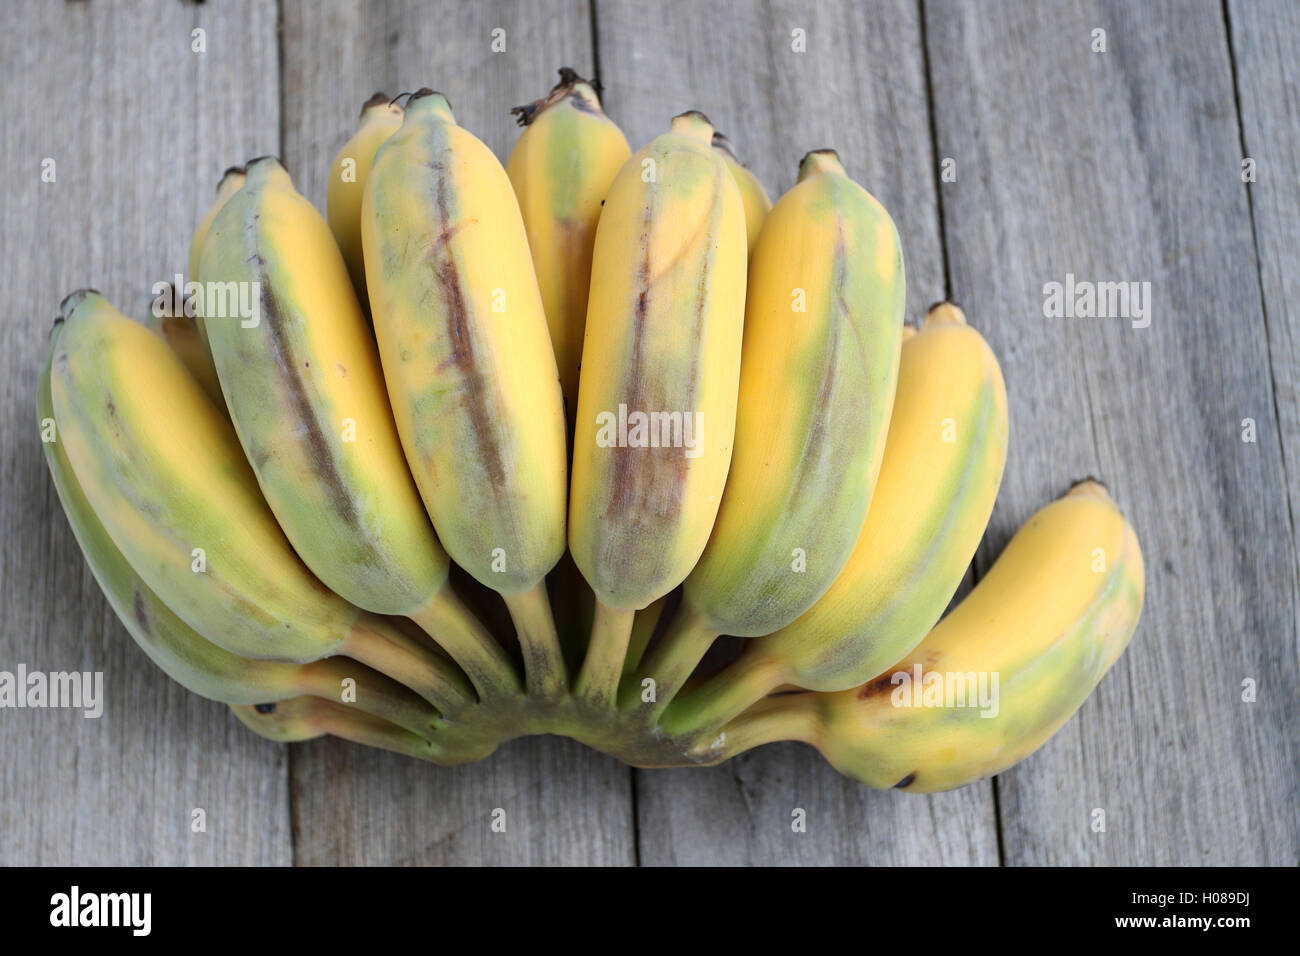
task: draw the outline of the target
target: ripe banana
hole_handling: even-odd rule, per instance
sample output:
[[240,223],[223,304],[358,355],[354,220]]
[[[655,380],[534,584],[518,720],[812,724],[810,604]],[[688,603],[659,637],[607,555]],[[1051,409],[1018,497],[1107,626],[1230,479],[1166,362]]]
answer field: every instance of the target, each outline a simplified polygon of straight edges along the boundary
[[726,162],[728,170],[739,188],[744,205],[749,253],[752,255],[765,221],[772,207],[772,202],[761,182],[747,167],[740,163],[728,138],[720,132],[714,132],[712,139],[712,146],[720,152]]
[[544,98],[512,111],[524,128],[509,157],[506,168],[520,206],[545,311],[568,415],[572,417],[576,409],[594,239],[601,209],[615,176],[631,154],[621,130],[603,112],[594,86],[568,68],[562,68],[558,85]]
[[224,399],[207,344],[194,318],[183,311],[178,316],[170,304],[177,300],[178,293],[172,285],[168,284],[167,289],[151,309],[147,325],[152,331],[162,336],[190,373],[219,408],[224,408]]
[[1005,385],[994,353],[954,305],[944,303],[933,307],[921,327],[902,347],[897,390],[880,472],[867,517],[847,563],[827,592],[801,616],[777,632],[750,643],[743,656],[710,682],[681,696],[663,717],[665,725],[681,732],[715,728],[779,686],[788,684],[819,691],[839,691],[865,682],[910,651],[938,621],[964,575],[989,519],[1005,463],[1008,431]]
[[730,755],[769,739],[801,739],[816,746],[839,771],[875,787],[930,792],[954,788],[1000,772],[1034,752],[1071,717],[1123,651],[1138,623],[1144,596],[1144,564],[1136,535],[1101,485],[1089,479],[1031,517],[971,593],[902,661],[867,685],[833,694],[812,693],[770,698],[728,726],[721,745]]
[[684,580],[702,553],[715,518],[730,462],[735,423],[747,256],[743,202],[721,156],[711,147],[712,127],[704,115],[693,111],[674,118],[671,129],[630,158],[616,177],[597,228],[574,443],[569,538],[573,558],[598,597],[590,647],[576,686],[578,695],[601,707],[612,707],[635,614]]
[[486,698],[518,691],[518,680],[504,651],[457,598],[447,583],[448,560],[431,527],[405,461],[385,389],[379,358],[331,231],[314,207],[295,190],[280,161],[268,156],[249,163],[245,185],[218,214],[204,242],[200,268],[206,283],[260,290],[255,320],[208,316],[208,339],[234,425],[268,504],[299,556],[319,579],[346,600],[375,613],[409,616],[444,645]]
[[483,584],[500,592],[509,606],[524,652],[529,691],[553,698],[567,691],[568,680],[543,580],[564,551],[566,436],[558,376],[522,217],[507,175],[486,145],[458,125],[444,96],[425,89],[410,98],[401,128],[381,147],[365,185],[362,221],[363,243],[375,330],[393,411],[408,464],[442,544],[455,561]]
[[[334,657],[302,664],[252,660],[235,655],[210,643],[175,615],[137,575],[100,523],[80,487],[58,439],[50,390],[50,362],[48,358],[38,385],[38,411],[42,426],[45,456],[61,503],[85,558],[113,610],[137,644],[156,665],[177,682],[202,697],[227,703],[251,704],[308,694],[339,699],[349,680],[355,690],[355,706],[418,733],[429,734],[439,714],[416,694],[386,677],[346,658]],[[450,717],[473,701],[472,691],[453,666],[434,671],[446,689],[438,698],[437,708]]]
[[50,387],[59,437],[78,482],[108,535],[146,585],[188,625],[225,650],[245,657],[303,662],[342,653],[400,680],[434,704],[445,690],[435,675],[446,666],[435,648],[405,635],[383,619],[349,605],[314,578],[301,563],[265,503],[232,428],[160,337],[117,312],[99,294],[84,289],[66,298],[60,311],[64,324],[53,351]]
[[[897,231],[886,209],[847,176],[833,150],[810,152],[800,164],[799,181],[774,207],[751,259],[733,456],[720,507],[708,544],[684,586],[683,603],[669,631],[640,674],[657,682],[651,716],[664,708],[719,634],[754,637],[772,633],[795,620],[825,593],[845,565],[861,532],[880,466],[897,381],[905,289],[904,267]],[[631,704],[640,701],[639,686],[628,686]]]
[[377,92],[362,105],[359,127],[334,158],[327,188],[326,212],[328,221],[343,257],[362,311],[368,314],[369,308],[361,233],[361,215],[364,186],[378,149],[402,124],[403,108],[383,92]]
[[[218,182],[215,201],[202,217],[191,238],[188,254],[189,282],[202,282],[200,274],[200,263],[202,247],[212,223],[226,203],[242,187],[246,177],[244,166],[235,166],[227,169]],[[211,355],[208,347],[200,301],[193,302],[195,323],[205,351],[211,363]]]

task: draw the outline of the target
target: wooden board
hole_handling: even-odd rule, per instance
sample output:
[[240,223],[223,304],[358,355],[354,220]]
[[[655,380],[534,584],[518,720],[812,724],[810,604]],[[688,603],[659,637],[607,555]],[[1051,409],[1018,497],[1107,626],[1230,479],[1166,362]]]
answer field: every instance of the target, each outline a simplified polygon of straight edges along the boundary
[[[849,173],[882,201],[897,221],[907,266],[909,316],[914,319],[945,292],[921,31],[916,4],[900,0],[873,7],[850,3],[744,5],[686,0],[658,5],[602,0],[597,5],[598,50],[607,112],[622,125],[635,149],[666,129],[672,115],[697,107],[732,138],[741,158],[761,178],[774,200],[794,183],[798,160],[811,148],[836,147]],[[997,863],[996,821],[990,784],[936,797],[874,792],[837,774],[814,751],[796,746],[769,747],[710,770],[640,772],[638,776],[638,831],[642,862],[655,864],[904,863]],[[792,833],[790,812],[798,806],[809,812],[808,832]],[[796,29],[806,38],[805,52],[795,52]]]
[[[28,0],[8,6],[0,43],[5,121],[0,127],[0,259],[6,263],[7,308],[0,329],[0,670],[102,671],[106,710],[98,720],[65,710],[0,710],[0,864],[285,864],[291,860],[286,752],[242,729],[223,706],[198,699],[171,682],[139,651],[109,610],[80,554],[46,471],[35,416],[36,381],[60,299],[75,288],[94,285],[127,313],[144,317],[152,284],[185,270],[189,236],[228,157],[274,151],[279,136],[274,0],[246,0],[201,6],[158,0],[146,3],[56,3]],[[191,833],[191,811],[206,811],[207,832]],[[206,53],[192,52],[193,29],[205,30]],[[41,181],[45,159],[53,160],[54,182]]]
[[[299,748],[293,766],[296,859],[300,863],[417,863],[626,864],[634,861],[631,770],[571,741],[547,737],[513,742],[480,765],[442,770],[330,740]],[[460,123],[480,137],[504,160],[518,133],[509,108],[542,96],[555,81],[558,66],[591,69],[590,10],[582,2],[513,3],[295,2],[284,3],[285,141],[283,156],[300,189],[323,209],[330,160],[352,134],[361,103],[378,89],[393,94],[429,86],[447,94]],[[506,833],[492,833],[489,818],[498,807],[506,811]],[[504,31],[504,52],[493,52],[494,30]]]
[[[1038,754],[998,779],[1006,862],[1014,864],[1296,864],[1300,835],[1296,790],[1300,764],[1293,724],[1297,691],[1295,564],[1247,191],[1240,178],[1241,150],[1225,21],[1218,3],[969,3],[928,1],[926,11],[939,154],[956,158],[958,179],[941,191],[954,296],[985,330],[1005,366],[1013,443],[985,563],[1027,516],[1085,474],[1102,476],[1138,530],[1147,560],[1147,607],[1132,646],[1077,716]],[[1122,319],[1045,319],[1043,285],[1069,273],[1080,279],[1151,282],[1154,306],[1149,328]],[[1258,422],[1258,442],[1243,443],[1241,421],[1249,416]],[[1107,52],[1091,52],[1093,29],[1106,29]],[[1241,701],[1244,679],[1258,682],[1258,701]],[[1105,811],[1106,832],[1092,830],[1096,809]]]

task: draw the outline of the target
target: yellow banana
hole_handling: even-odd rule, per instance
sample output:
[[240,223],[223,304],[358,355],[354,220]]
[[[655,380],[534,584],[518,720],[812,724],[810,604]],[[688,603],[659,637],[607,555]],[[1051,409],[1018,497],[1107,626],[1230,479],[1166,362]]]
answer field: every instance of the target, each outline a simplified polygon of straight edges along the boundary
[[325,584],[348,601],[375,613],[409,616],[440,641],[486,697],[517,691],[517,678],[504,651],[455,596],[447,582],[448,558],[435,536],[409,472],[387,398],[379,358],[330,229],[311,203],[297,193],[279,160],[267,157],[249,163],[246,183],[217,216],[204,243],[200,269],[206,285],[257,290],[255,317],[207,317],[208,339],[235,428],[268,504],[300,557]]
[[827,592],[801,616],[778,631],[750,643],[743,656],[713,680],[682,695],[664,717],[665,726],[681,731],[717,727],[781,685],[790,684],[819,691],[839,691],[865,682],[910,651],[938,621],[964,575],[990,516],[1005,464],[1008,430],[1005,385],[994,353],[954,305],[941,303],[931,310],[918,333],[909,336],[902,348],[897,390],[880,472],[867,517],[847,562]]
[[446,667],[435,647],[406,636],[383,619],[348,604],[313,577],[299,560],[262,497],[232,428],[160,337],[117,312],[98,294],[85,289],[66,298],[61,311],[64,327],[57,340],[51,367],[51,397],[60,440],[78,482],[107,533],[144,583],[189,626],[228,651],[245,657],[302,662],[336,654],[350,656],[402,681],[433,703],[445,691],[435,675]]
[[696,564],[713,525],[731,459],[739,373],[747,255],[743,201],[721,155],[711,148],[712,126],[702,114],[693,111],[674,118],[671,129],[632,156],[613,183],[597,228],[574,441],[569,538],[572,555],[598,598],[592,637],[576,691],[595,705],[612,707],[635,613],[676,587]]
[[361,234],[361,214],[365,182],[378,149],[402,124],[403,108],[382,92],[377,92],[363,105],[357,130],[334,158],[327,188],[326,212],[328,221],[344,260],[362,310],[368,314],[369,308]]
[[[218,182],[216,199],[201,219],[192,236],[188,253],[188,281],[197,283],[202,281],[199,270],[202,247],[212,223],[225,204],[242,186],[245,180],[245,169],[241,166],[227,168]],[[200,310],[201,302],[195,301],[191,303],[194,309],[194,318],[201,342],[210,362],[211,356],[208,347],[203,317]]]
[[767,699],[729,726],[720,745],[732,754],[769,739],[800,739],[817,746],[839,771],[876,787],[928,792],[951,789],[1000,772],[1034,752],[1071,717],[1123,651],[1136,628],[1144,597],[1143,561],[1137,537],[1100,483],[1084,481],[1031,517],[971,593],[903,660],[869,684],[834,694],[801,694]]
[[[858,541],[877,478],[897,382],[905,289],[904,267],[897,231],[886,209],[846,175],[834,151],[810,152],[800,164],[799,181],[774,207],[750,262],[734,452],[721,504],[707,547],[684,585],[683,604],[665,638],[640,674],[657,682],[651,716],[665,707],[718,634],[755,637],[771,633],[795,620],[830,588]],[[640,687],[627,687],[630,703],[640,702]]]
[[576,409],[594,239],[601,208],[616,175],[631,153],[621,130],[603,112],[594,86],[568,68],[562,68],[559,82],[545,98],[512,111],[524,128],[509,157],[506,168],[520,206],[549,328],[568,415],[572,416]]
[[729,140],[724,134],[715,131],[712,138],[712,144],[723,156],[728,168],[741,193],[745,211],[748,251],[752,255],[765,221],[772,207],[772,202],[761,182],[747,167],[740,163]]
[[402,127],[381,147],[365,185],[362,221],[363,243],[375,330],[393,411],[406,458],[442,544],[460,567],[504,596],[521,639],[530,692],[545,696],[563,695],[569,685],[543,578],[564,552],[566,437],[558,376],[520,210],[505,170],[483,143],[457,124],[443,95],[422,89],[409,100]]
[[[172,612],[137,575],[102,526],[83,493],[59,440],[50,391],[50,364],[56,345],[52,338],[50,354],[39,381],[38,402],[46,459],[60,500],[81,550],[109,603],[135,642],[157,666],[179,683],[204,698],[230,703],[251,704],[308,694],[339,699],[351,682],[356,707],[419,733],[428,734],[438,714],[410,690],[356,662],[338,656],[301,664],[242,658],[211,644]],[[472,691],[453,667],[433,671],[446,687],[436,704],[445,715],[453,715],[473,700]]]
[[205,340],[198,328],[196,320],[182,309],[179,316],[171,305],[180,295],[173,285],[167,284],[166,289],[151,308],[147,326],[156,333],[161,335],[208,395],[220,408],[224,408],[224,400],[214,366]]

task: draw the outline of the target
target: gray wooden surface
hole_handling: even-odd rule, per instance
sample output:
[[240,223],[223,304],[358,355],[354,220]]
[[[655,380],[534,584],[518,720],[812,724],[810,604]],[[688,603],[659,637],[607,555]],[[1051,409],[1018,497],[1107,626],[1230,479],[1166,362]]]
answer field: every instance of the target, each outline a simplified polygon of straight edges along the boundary
[[[0,323],[0,667],[103,670],[108,703],[99,721],[60,711],[0,711],[0,863],[1137,863],[1297,863],[1300,852],[1300,650],[1293,498],[1300,494],[1300,337],[1291,303],[1300,291],[1300,15],[1288,0],[1252,2],[832,2],[477,2],[20,0],[1,11],[0,248],[10,306]],[[564,740],[517,740],[478,766],[443,770],[328,740],[283,749],[250,736],[221,707],[189,696],[152,667],[115,622],[83,565],[46,475],[34,421],[34,385],[51,318],[63,293],[87,283],[141,315],[151,282],[183,270],[188,237],[223,167],[267,151],[281,154],[303,193],[323,205],[326,167],[368,94],[431,85],[448,93],[460,119],[504,157],[516,135],[506,110],[545,91],[560,64],[590,72],[598,63],[608,112],[639,146],[688,106],[705,110],[776,197],[807,148],[836,146],[849,171],[892,210],[903,236],[912,316],[945,294],[962,304],[1002,358],[1011,401],[1012,443],[1005,483],[976,574],[1031,512],[1084,474],[1102,475],[1138,529],[1148,561],[1147,608],[1131,648],[1076,717],[1036,756],[992,781],[933,798],[870,791],[836,776],[811,749],[779,744],[709,770],[637,772]],[[1043,283],[1077,278],[1151,282],[1152,325],[1137,330],[1121,319],[1044,319]],[[808,810],[808,833],[790,832],[791,808]],[[507,833],[489,831],[493,809],[507,810]],[[208,812],[207,833],[189,831],[195,807]],[[193,28],[206,29],[207,52],[190,52]],[[1258,181],[1242,183],[1242,158],[1255,159]],[[44,158],[57,161],[55,183],[40,181]],[[1241,441],[1243,418],[1256,422],[1257,442]],[[1240,700],[1244,679],[1259,686],[1255,703]],[[491,52],[493,29],[505,30],[506,52]],[[1106,30],[1107,52],[1092,52],[1094,29]],[[806,53],[791,49],[792,30],[806,31]],[[944,158],[954,160],[955,182],[937,175]],[[1104,834],[1089,826],[1098,807],[1107,813]]]

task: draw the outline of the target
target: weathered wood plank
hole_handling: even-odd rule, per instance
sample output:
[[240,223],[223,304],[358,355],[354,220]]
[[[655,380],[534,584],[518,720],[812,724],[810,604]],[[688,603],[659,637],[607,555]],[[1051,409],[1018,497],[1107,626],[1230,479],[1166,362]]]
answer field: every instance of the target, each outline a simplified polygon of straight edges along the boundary
[[[279,135],[274,0],[245,0],[205,7],[160,0],[147,3],[68,3],[28,0],[6,6],[5,30],[0,31],[0,91],[6,119],[0,128],[0,257],[6,264],[7,309],[0,322],[0,667],[103,672],[105,711],[97,721],[66,710],[0,710],[0,864],[284,864],[291,858],[286,753],[246,732],[222,705],[203,701],[175,685],[150,663],[114,618],[82,560],[45,468],[35,417],[35,387],[52,320],[62,295],[80,286],[95,285],[126,312],[143,317],[152,283],[184,271],[189,235],[228,159],[274,150]],[[192,809],[207,813],[207,833],[191,833]],[[194,28],[206,30],[206,53],[192,52]],[[44,160],[53,160],[54,182],[41,181]]]
[[[1147,607],[1133,644],[1082,711],[1041,752],[998,780],[1007,863],[1295,864],[1300,843],[1300,755],[1293,730],[1297,694],[1296,575],[1258,280],[1223,17],[1218,3],[930,3],[926,10],[939,153],[956,159],[957,178],[942,194],[954,295],[984,327],[1003,362],[1010,394],[1012,437],[1007,476],[991,530],[997,549],[1030,513],[1084,474],[1102,475],[1139,532],[1147,563]],[[1147,329],[1122,318],[1044,318],[1044,284],[1077,279],[1150,282],[1153,305]],[[1242,442],[1242,419],[1258,422],[1258,442]],[[1258,682],[1258,702],[1241,702],[1244,679]],[[1090,50],[1096,28],[1106,30],[1107,52]],[[1095,809],[1106,811],[1106,832],[1092,831]]]
[[[296,857],[299,863],[570,863],[625,864],[634,860],[630,770],[566,739],[541,738],[514,742],[480,765],[443,770],[327,740],[302,747],[293,763]],[[589,9],[583,2],[510,3],[352,2],[284,4],[285,108],[284,159],[302,191],[323,207],[330,159],[352,133],[360,105],[376,89],[394,94],[429,85],[448,94],[458,119],[504,158],[518,134],[508,109],[546,93],[561,64],[588,71],[592,53]],[[497,807],[506,810],[506,833],[492,833],[489,817]],[[493,30],[503,30],[504,52],[492,52]]]
[[[597,6],[598,43],[607,112],[623,126],[635,148],[662,132],[673,115],[689,108],[701,109],[732,138],[743,159],[776,197],[794,183],[798,160],[809,149],[834,146],[852,175],[882,201],[897,221],[907,262],[909,316],[915,318],[945,293],[920,25],[916,4],[905,0],[867,7],[852,3],[736,5],[719,2],[636,3],[601,0]],[[997,863],[998,853],[992,791],[988,783],[937,797],[876,793],[835,773],[814,751],[792,745],[767,748],[710,770],[641,772],[637,777],[641,860],[647,863]],[[809,811],[808,832],[793,834],[790,813],[797,806]],[[796,29],[804,31],[807,52],[795,52]]]
[[1287,475],[1293,542],[1297,533],[1294,503],[1300,499],[1300,314],[1294,304],[1300,296],[1300,192],[1296,187],[1300,176],[1300,7],[1284,1],[1243,3],[1232,1],[1228,6],[1245,158],[1253,160],[1255,180],[1249,186],[1267,333],[1284,464]]

